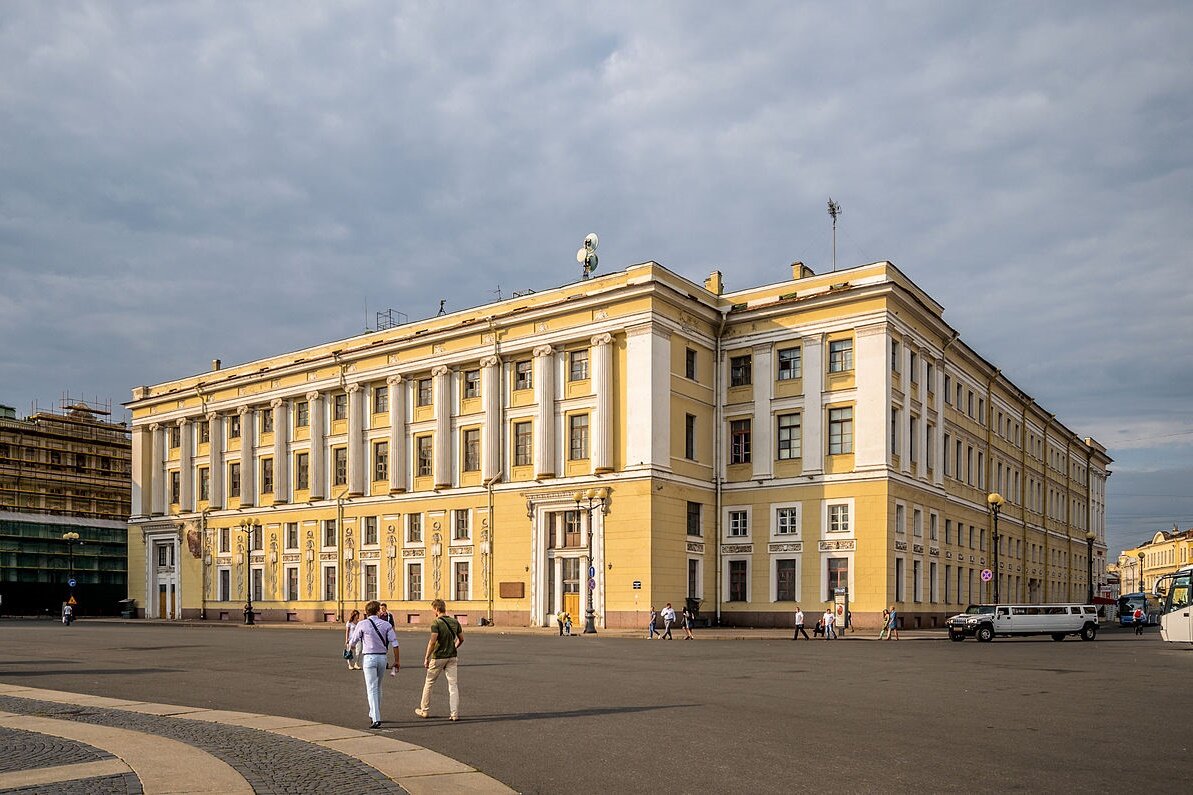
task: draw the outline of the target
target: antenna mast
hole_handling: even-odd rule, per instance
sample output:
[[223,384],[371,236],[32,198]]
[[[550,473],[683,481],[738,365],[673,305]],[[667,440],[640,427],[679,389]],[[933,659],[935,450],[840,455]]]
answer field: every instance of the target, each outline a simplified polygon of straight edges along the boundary
[[596,253],[596,249],[598,244],[598,237],[595,233],[591,233],[584,238],[583,245],[577,252],[576,259],[582,266],[582,280],[586,280],[590,278],[590,273],[596,270],[598,262],[598,257]]
[[837,221],[838,216],[842,214],[841,206],[829,197],[827,205],[828,213],[832,219],[832,242],[833,272],[837,267],[836,237]]

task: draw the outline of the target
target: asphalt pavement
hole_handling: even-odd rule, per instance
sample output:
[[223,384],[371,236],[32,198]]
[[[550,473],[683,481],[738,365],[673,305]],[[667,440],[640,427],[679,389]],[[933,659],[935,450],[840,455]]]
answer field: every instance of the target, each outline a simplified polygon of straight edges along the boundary
[[[41,621],[0,621],[0,683],[213,710],[229,710],[342,727],[428,750],[523,792],[772,791],[784,787],[812,791],[1094,791],[1170,788],[1187,775],[1186,686],[1193,652],[1160,642],[1154,628],[1140,639],[1128,631],[1104,630],[1095,641],[1002,638],[991,644],[949,643],[940,632],[909,633],[899,642],[873,642],[866,634],[835,641],[791,641],[784,632],[699,632],[697,640],[650,641],[624,633],[564,638],[543,630],[466,629],[461,659],[462,720],[447,721],[446,682],[439,682],[429,720],[413,716],[421,687],[424,632],[400,631],[404,663],[396,681],[386,678],[382,730],[370,733],[361,674],[344,668],[341,629],[80,621],[72,627]],[[31,741],[28,736],[0,734],[0,748]],[[307,779],[291,791],[321,791]]]

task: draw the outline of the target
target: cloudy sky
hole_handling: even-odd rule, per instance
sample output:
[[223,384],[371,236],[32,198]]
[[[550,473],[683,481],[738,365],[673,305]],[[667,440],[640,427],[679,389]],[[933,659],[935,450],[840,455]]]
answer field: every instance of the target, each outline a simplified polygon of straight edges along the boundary
[[1188,260],[1193,244],[1193,13],[1188,3],[631,3],[25,3],[0,7],[0,404],[52,406],[64,391],[121,403],[135,386],[199,372],[216,356],[230,364],[359,333],[374,310],[393,306],[413,319],[482,303],[519,289],[551,287],[576,278],[575,251],[586,232],[600,233],[601,271],[653,259],[694,280],[720,268],[730,290],[786,278],[791,260],[831,268],[830,195],[843,206],[838,245],[841,266],[889,258],[938,299],[965,339],[1077,432],[1100,439],[1117,461],[1111,483],[1110,551],[1174,524],[1193,528],[1193,299]]

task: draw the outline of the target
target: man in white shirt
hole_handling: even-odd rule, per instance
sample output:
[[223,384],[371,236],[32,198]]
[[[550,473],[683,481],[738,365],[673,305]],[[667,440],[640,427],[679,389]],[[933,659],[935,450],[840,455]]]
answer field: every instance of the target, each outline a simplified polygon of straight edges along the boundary
[[365,609],[366,617],[358,623],[346,643],[346,649],[350,649],[358,643],[362,644],[362,661],[372,730],[381,727],[381,678],[388,665],[389,648],[393,649],[393,665],[390,676],[395,676],[400,668],[399,643],[393,627],[378,615],[381,605],[377,600],[367,602]]
[[826,640],[835,639],[836,635],[834,630],[835,616],[831,607],[825,610],[822,619],[824,623],[825,634],[824,636]]
[[664,621],[665,627],[662,637],[669,639],[673,639],[671,629],[676,618],[676,614],[671,603],[667,603],[661,614]]
[[805,616],[800,606],[798,604],[795,609],[795,631],[793,640],[798,640],[801,633],[805,639],[810,639],[804,628],[805,620]]

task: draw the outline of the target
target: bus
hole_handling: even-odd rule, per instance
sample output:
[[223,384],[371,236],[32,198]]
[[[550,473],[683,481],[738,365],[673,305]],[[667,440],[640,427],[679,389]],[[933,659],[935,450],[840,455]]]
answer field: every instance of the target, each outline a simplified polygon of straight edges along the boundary
[[1157,625],[1162,611],[1162,602],[1152,594],[1137,592],[1123,595],[1118,599],[1117,608],[1121,626],[1133,626],[1133,614],[1136,608],[1142,609],[1144,614],[1144,624],[1148,626]]
[[1154,589],[1156,596],[1163,599],[1160,629],[1162,641],[1193,644],[1193,566],[1185,566],[1177,571],[1160,577],[1155,584]]

